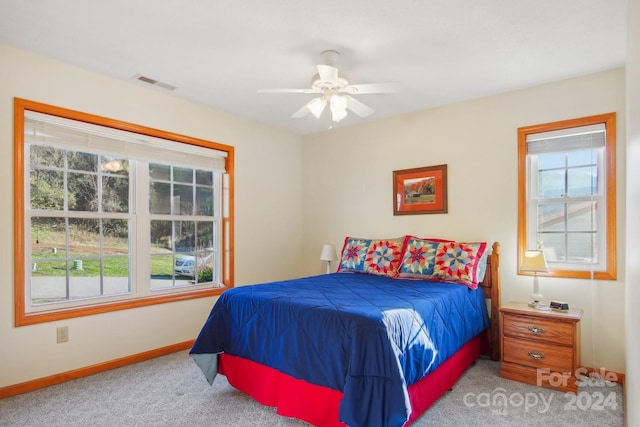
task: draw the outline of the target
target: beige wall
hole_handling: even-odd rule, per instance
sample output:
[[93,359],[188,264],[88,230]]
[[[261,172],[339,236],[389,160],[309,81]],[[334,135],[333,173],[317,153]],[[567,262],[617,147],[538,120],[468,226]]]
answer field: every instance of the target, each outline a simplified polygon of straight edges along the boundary
[[[625,123],[624,68],[406,115],[359,126],[337,129],[303,138],[303,243],[305,273],[322,273],[318,257],[322,243],[335,243],[339,248],[345,235],[364,237],[392,237],[408,234],[472,241],[477,240],[501,242],[502,301],[527,301],[532,290],[532,277],[516,275],[517,221],[517,127],[611,112],[617,112],[618,143],[617,152],[619,160],[617,173],[618,193],[618,281],[604,281],[540,278],[540,287],[547,302],[550,298],[568,301],[571,306],[583,308],[582,333],[582,363],[623,373],[625,366],[624,344],[625,206]],[[438,164],[448,164],[448,214],[393,216],[392,201],[392,171]]]
[[[19,97],[235,146],[236,165],[235,230],[236,285],[286,278],[300,274],[301,196],[301,138],[242,118],[179,99],[164,92],[113,79],[0,44],[0,183],[3,204],[0,208],[0,235],[5,243],[0,246],[0,270],[3,274],[0,286],[0,387],[75,369],[193,339],[204,322],[212,304],[211,298],[174,303],[18,328],[13,328],[13,97]],[[70,342],[56,345],[56,326],[69,325]],[[287,196],[287,203],[278,202],[268,188],[277,188]]]
[[640,300],[640,263],[636,261],[640,258],[640,247],[637,243],[637,238],[640,234],[640,167],[640,99],[640,2],[628,0],[628,24],[626,77],[627,109],[628,122],[627,131],[627,180],[628,186],[626,195],[627,207],[627,235],[633,237],[627,240],[626,251],[627,259],[632,260],[626,264],[626,337],[627,349],[626,358],[625,413],[627,426],[640,426],[640,408],[637,404],[640,400],[640,341],[638,337],[638,325],[640,325],[640,311],[636,305]]

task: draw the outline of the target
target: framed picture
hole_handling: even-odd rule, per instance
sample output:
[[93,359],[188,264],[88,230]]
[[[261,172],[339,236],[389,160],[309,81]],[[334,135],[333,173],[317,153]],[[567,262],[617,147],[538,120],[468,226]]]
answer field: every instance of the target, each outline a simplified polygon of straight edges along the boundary
[[430,214],[443,213],[447,213],[447,164],[441,165],[394,171],[393,174],[393,199],[394,215]]

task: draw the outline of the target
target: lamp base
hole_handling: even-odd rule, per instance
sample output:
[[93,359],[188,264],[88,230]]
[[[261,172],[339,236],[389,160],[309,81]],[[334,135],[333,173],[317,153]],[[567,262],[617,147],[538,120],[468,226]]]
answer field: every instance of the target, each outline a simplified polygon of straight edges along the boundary
[[550,309],[551,308],[543,304],[538,301],[535,300],[528,303],[528,306],[533,308],[537,310],[545,311],[549,311]]

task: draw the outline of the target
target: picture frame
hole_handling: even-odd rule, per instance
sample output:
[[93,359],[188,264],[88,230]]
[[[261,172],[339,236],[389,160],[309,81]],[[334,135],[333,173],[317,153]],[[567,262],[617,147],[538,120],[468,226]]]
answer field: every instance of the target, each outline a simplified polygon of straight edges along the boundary
[[447,199],[447,164],[393,171],[393,203],[394,215],[439,214],[448,212]]

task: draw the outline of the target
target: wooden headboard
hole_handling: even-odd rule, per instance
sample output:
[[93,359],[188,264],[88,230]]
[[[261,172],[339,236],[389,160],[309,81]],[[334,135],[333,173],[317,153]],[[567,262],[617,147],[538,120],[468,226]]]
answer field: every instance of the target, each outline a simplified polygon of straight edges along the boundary
[[480,284],[484,291],[485,297],[490,300],[490,309],[489,309],[491,325],[488,335],[489,350],[488,354],[492,360],[501,360],[500,337],[499,314],[498,310],[500,306],[500,273],[499,268],[500,244],[495,241],[492,246],[492,251],[487,260],[487,267],[484,280]]

